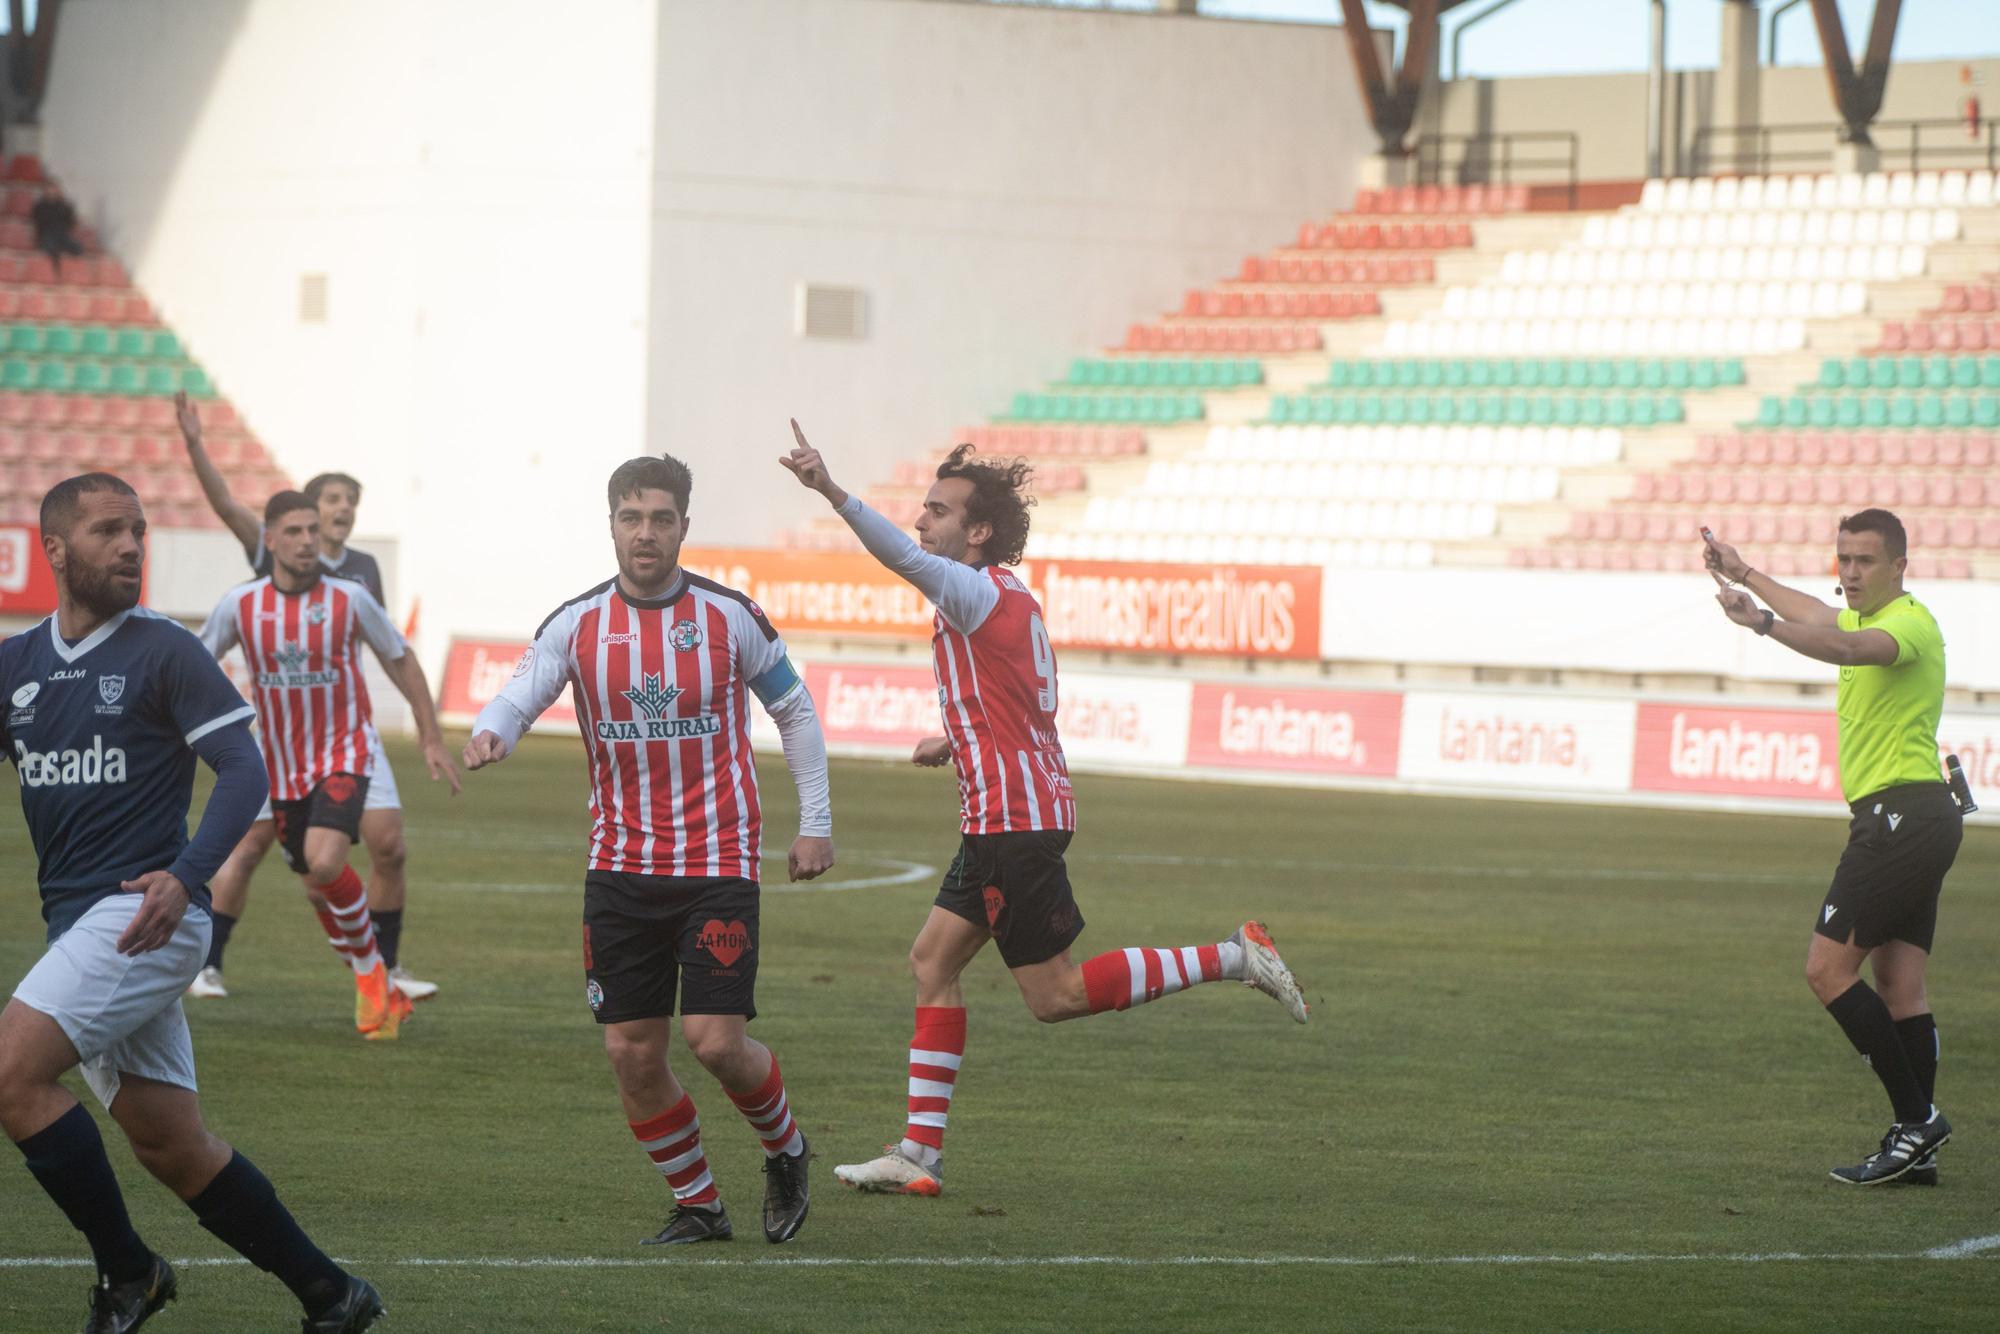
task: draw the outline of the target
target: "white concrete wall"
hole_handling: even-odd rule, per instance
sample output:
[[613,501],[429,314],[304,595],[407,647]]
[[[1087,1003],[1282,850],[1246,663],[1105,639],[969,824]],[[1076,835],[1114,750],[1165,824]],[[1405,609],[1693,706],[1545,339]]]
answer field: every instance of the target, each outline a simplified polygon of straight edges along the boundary
[[[360,530],[401,535],[401,614],[421,595],[426,658],[434,665],[449,630],[530,627],[561,598],[603,576],[602,477],[642,444],[655,9],[647,0],[592,0],[586,21],[535,0],[74,0],[65,6],[43,149],[88,216],[277,457],[296,476],[338,467],[366,483]],[[329,321],[298,322],[298,280],[307,271],[329,275]],[[217,593],[241,570],[217,570]]]
[[[788,445],[787,416],[798,415],[851,487],[881,478],[895,460],[951,443],[951,430],[1004,408],[1012,393],[1064,372],[1070,358],[1121,341],[1127,324],[1153,319],[1193,287],[1233,272],[1246,253],[1284,242],[1301,221],[1350,201],[1356,164],[1372,144],[1338,28],[917,0],[665,0],[659,36],[649,441],[694,466],[694,530],[699,541],[758,543],[818,511],[772,461]],[[793,337],[793,289],[800,279],[861,286],[872,301],[870,337],[850,344]]]

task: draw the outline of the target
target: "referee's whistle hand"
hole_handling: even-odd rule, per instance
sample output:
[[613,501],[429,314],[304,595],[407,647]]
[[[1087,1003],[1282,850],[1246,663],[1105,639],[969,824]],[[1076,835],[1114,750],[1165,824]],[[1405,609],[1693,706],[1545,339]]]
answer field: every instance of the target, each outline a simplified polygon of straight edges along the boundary
[[800,835],[791,847],[788,859],[789,879],[794,882],[815,879],[834,865],[834,850],[832,840],[828,837]]
[[126,892],[140,893],[144,896],[139,908],[116,944],[117,952],[124,955],[136,955],[161,948],[170,940],[184,915],[190,901],[187,889],[177,877],[165,870],[146,873],[134,880],[121,882],[120,889]]

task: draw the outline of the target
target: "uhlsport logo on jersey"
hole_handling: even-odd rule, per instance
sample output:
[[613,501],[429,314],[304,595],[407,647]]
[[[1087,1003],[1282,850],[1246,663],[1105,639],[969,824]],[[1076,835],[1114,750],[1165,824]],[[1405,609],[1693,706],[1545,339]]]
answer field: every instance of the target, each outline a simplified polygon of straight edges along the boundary
[[721,730],[720,720],[712,714],[701,714],[690,717],[667,717],[667,712],[684,692],[678,685],[664,684],[664,673],[646,673],[639,686],[619,692],[645,716],[628,721],[604,719],[595,724],[595,734],[599,739],[617,741],[677,740],[714,735]]
[[336,685],[340,682],[342,674],[338,668],[326,668],[315,671],[306,669],[312,655],[307,648],[294,644],[282,644],[269,655],[277,665],[278,671],[257,673],[256,684],[266,688],[299,688]]
[[21,783],[28,787],[121,784],[127,780],[127,757],[121,747],[104,747],[101,735],[94,735],[90,747],[84,750],[68,749],[39,752],[30,750],[23,741],[16,740],[16,761]]
[[668,641],[677,652],[691,652],[702,644],[702,633],[699,627],[693,620],[683,619],[674,623],[669,632]]

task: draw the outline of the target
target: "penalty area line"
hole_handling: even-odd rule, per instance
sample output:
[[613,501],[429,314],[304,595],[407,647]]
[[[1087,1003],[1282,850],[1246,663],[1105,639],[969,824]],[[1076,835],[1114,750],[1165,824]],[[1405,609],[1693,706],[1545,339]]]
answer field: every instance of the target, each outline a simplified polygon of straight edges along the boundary
[[[819,1257],[806,1256],[736,1259],[596,1257],[405,1257],[360,1261],[341,1259],[339,1264],[373,1267],[484,1270],[575,1270],[671,1267],[788,1269],[881,1268],[914,1267],[978,1269],[1087,1268],[1318,1268],[1580,1266],[1596,1265],[1825,1263],[1935,1261],[2000,1258],[2000,1234],[1967,1239],[1915,1252],[1735,1252],[1695,1253],[1594,1252],[1573,1254],[1405,1255],[1372,1256],[1294,1255],[1132,1257],[1111,1255]],[[91,1259],[74,1257],[0,1257],[0,1269],[91,1268]],[[177,1267],[218,1267],[248,1264],[238,1257],[173,1259]]]

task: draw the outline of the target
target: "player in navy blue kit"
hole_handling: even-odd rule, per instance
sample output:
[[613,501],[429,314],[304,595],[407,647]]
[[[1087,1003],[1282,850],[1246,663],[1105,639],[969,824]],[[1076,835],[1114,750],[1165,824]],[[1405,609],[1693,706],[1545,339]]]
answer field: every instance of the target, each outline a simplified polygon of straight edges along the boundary
[[[252,821],[268,791],[264,763],[247,725],[253,713],[195,636],[176,623],[138,606],[145,537],[144,512],[129,484],[95,472],[58,483],[42,501],[39,526],[58,589],[57,614],[0,644],[0,745],[19,770],[22,804],[35,852],[49,947],[0,1011],[0,1126],[23,1153],[28,1169],[90,1245],[98,1272],[85,1333],[135,1330],[177,1294],[175,1271],[134,1232],[94,1119],[58,1082],[75,1066],[125,1134],[141,1164],[191,1207],[200,1225],[286,1284],[305,1307],[307,1332],[365,1330],[383,1311],[373,1286],[341,1269],[308,1239],[254,1164],[205,1129],[198,1103],[191,1040],[179,998],[205,956],[210,932],[208,880]],[[215,784],[194,839],[185,833],[197,756],[215,771]]]

